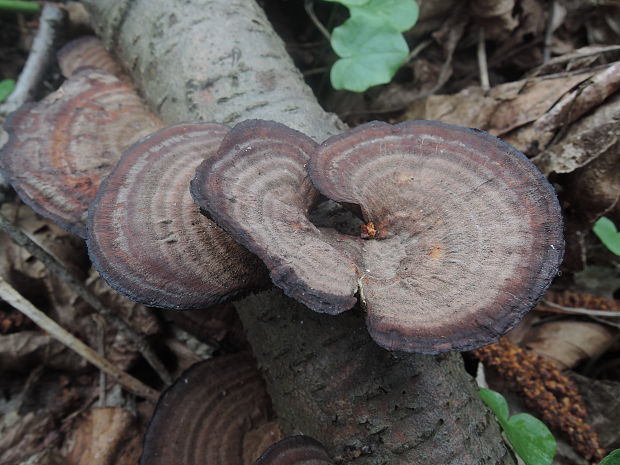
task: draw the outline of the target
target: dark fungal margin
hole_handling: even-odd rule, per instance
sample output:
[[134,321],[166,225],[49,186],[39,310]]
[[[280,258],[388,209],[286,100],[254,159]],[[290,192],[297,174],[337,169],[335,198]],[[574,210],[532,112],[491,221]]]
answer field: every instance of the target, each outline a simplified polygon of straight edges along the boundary
[[92,262],[105,280],[114,288],[131,299],[151,306],[180,309],[205,308],[251,289],[264,287],[269,283],[262,263],[201,213],[189,194],[189,183],[199,163],[213,155],[228,130],[226,126],[210,123],[181,123],[160,130],[144,138],[127,149],[114,170],[101,186],[89,214],[87,243]]
[[[564,249],[560,208],[553,190],[539,171],[518,151],[486,133],[435,122],[424,121],[403,123],[395,126],[375,121],[326,140],[315,152],[303,138],[287,136],[295,132],[273,122],[245,122],[233,129],[214,158],[200,165],[192,185],[193,196],[229,233],[265,261],[277,286],[315,311],[337,313],[353,306],[356,291],[367,311],[367,324],[371,335],[383,348],[413,352],[436,353],[452,350],[469,350],[493,342],[514,326],[542,295],[557,272]],[[312,226],[307,217],[309,206],[316,195],[307,182],[306,164],[315,187],[330,199],[360,206],[369,231],[376,227],[378,234],[366,234],[366,241]]]

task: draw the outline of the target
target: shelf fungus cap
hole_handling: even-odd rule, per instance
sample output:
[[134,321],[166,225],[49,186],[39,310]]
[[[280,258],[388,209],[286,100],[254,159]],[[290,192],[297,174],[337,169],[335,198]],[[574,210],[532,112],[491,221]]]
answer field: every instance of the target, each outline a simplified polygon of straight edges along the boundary
[[309,165],[312,181],[323,194],[336,201],[359,205],[368,226],[362,252],[363,262],[359,264],[359,293],[367,312],[367,325],[372,338],[385,348],[408,351],[434,353],[450,350],[469,350],[493,342],[510,329],[534,306],[557,273],[564,247],[560,206],[551,185],[523,154],[487,133],[431,121],[415,121],[394,125],[374,121],[329,139],[322,144]]
[[345,252],[335,248],[333,235],[314,226],[307,216],[319,194],[309,180],[306,167],[310,157],[318,145],[308,137],[281,124],[270,121],[250,120],[236,125],[224,139],[216,155],[206,160],[197,168],[191,191],[196,202],[209,213],[212,218],[238,241],[263,260],[269,270],[273,282],[283,289],[285,293],[317,311],[335,314],[350,308],[357,302],[354,296],[356,289],[355,265]]
[[[160,398],[145,435],[143,452],[139,463],[143,465],[242,465],[248,454],[244,449],[248,444],[247,437],[257,433],[269,435],[263,442],[271,443],[281,437],[278,428],[265,428],[273,419],[270,400],[255,362],[250,355],[243,353],[214,358],[195,364],[180,377]],[[255,460],[260,451],[252,451],[249,460]]]
[[255,465],[333,465],[333,462],[327,453],[323,445],[314,439],[307,436],[300,435],[288,437],[281,440],[269,447],[255,463]]
[[201,213],[193,201],[189,191],[189,185],[196,168],[204,159],[212,156],[228,131],[226,126],[210,123],[182,123],[164,128],[135,143],[124,152],[116,167],[101,186],[89,212],[87,245],[94,266],[111,286],[131,299],[151,306],[180,309],[205,308],[252,288],[265,287],[268,283],[267,273],[262,263]]
[[74,74],[77,70],[83,67],[92,67],[100,69],[115,76],[125,82],[131,83],[130,79],[124,72],[120,64],[106,49],[101,40],[94,36],[83,36],[68,43],[58,51],[57,58],[62,74],[67,78]]
[[38,103],[24,105],[10,116],[5,123],[5,128],[9,134],[9,141],[0,152],[0,170],[17,191],[22,200],[43,216],[50,218],[62,227],[85,238],[85,224],[88,206],[93,199],[102,180],[112,170],[122,151],[134,141],[162,126],[161,122],[148,111],[133,90],[126,84],[104,71],[93,68],[82,68],[72,76],[56,91]]

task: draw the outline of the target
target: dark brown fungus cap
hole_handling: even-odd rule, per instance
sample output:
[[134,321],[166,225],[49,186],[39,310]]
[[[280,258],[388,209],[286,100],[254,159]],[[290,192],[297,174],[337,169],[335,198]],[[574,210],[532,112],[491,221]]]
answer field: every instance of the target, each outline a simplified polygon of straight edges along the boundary
[[[160,398],[146,433],[144,441],[144,447],[140,461],[140,465],[243,465],[244,445],[247,436],[260,429],[272,419],[269,398],[255,362],[247,353],[219,357],[198,363],[185,372]],[[269,429],[266,434],[274,435]]]
[[85,224],[88,206],[93,199],[102,180],[111,170],[118,160],[123,149],[139,138],[161,127],[161,123],[145,108],[139,98],[129,86],[106,72],[92,68],[83,68],[64,83],[60,89],[38,103],[24,105],[7,119],[5,127],[10,137],[8,142],[0,152],[0,169],[24,201],[40,214],[50,218],[64,228],[85,238]]
[[189,191],[189,184],[200,162],[213,155],[228,130],[226,126],[207,123],[183,123],[164,128],[146,137],[126,150],[114,170],[102,185],[89,213],[87,245],[94,266],[111,286],[131,299],[151,306],[182,309],[203,308],[220,302],[249,288],[264,287],[268,282],[267,273],[260,261],[203,215],[193,201]]
[[103,44],[97,37],[91,36],[84,36],[70,42],[58,51],[57,56],[58,61],[62,74],[67,78],[74,74],[80,67],[92,67],[100,69],[109,73],[126,82],[129,82],[129,78],[124,72],[120,64],[105,48]]
[[560,207],[552,187],[524,155],[487,133],[430,121],[418,121],[395,125],[373,122],[332,138],[323,143],[309,165],[312,181],[323,194],[337,201],[360,205],[365,220],[375,230],[374,237],[363,242],[363,261],[359,268],[359,293],[367,311],[367,324],[371,335],[382,346],[391,349],[434,353],[449,350],[469,350],[492,342],[514,326],[537,301],[557,273],[564,247]]
[[255,465],[333,465],[332,461],[321,443],[307,436],[294,436],[285,438],[269,447],[255,463]]
[[205,160],[198,168],[192,184],[192,194],[199,205],[209,211],[212,218],[238,241],[262,259],[270,271],[272,280],[290,296],[321,312],[338,313],[352,307],[356,301],[354,295],[357,285],[355,264],[342,252],[331,246],[337,239],[330,233],[321,231],[309,221],[307,214],[317,197],[317,192],[310,182],[306,169],[310,155],[316,148],[316,144],[308,137],[283,125],[268,121],[249,120],[238,125],[225,137],[216,156]]

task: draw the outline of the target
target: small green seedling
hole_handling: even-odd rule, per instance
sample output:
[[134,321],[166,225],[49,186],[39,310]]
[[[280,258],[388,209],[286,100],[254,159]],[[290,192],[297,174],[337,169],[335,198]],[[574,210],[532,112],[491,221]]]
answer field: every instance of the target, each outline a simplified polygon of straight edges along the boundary
[[15,81],[11,79],[5,79],[1,81],[0,82],[0,103],[4,101],[13,91],[15,87]]
[[418,20],[419,8],[414,0],[326,0],[342,4],[349,9],[350,17],[347,21],[333,30],[331,37],[331,46],[340,59],[335,62],[330,73],[332,85],[337,90],[345,89],[355,92],[362,92],[373,86],[390,82],[399,67],[407,60],[409,49],[402,33],[412,27]]
[[514,450],[521,458],[526,465],[548,465],[552,463],[557,447],[555,439],[545,424],[531,415],[524,413],[509,416],[508,404],[503,396],[499,393],[485,388],[481,388],[479,394],[484,403],[493,411],[509,442]]
[[599,464],[600,465],[620,465],[620,449],[616,449],[606,456]]
[[605,217],[600,217],[593,226],[593,231],[605,246],[614,254],[620,256],[620,233],[617,229],[613,221]]

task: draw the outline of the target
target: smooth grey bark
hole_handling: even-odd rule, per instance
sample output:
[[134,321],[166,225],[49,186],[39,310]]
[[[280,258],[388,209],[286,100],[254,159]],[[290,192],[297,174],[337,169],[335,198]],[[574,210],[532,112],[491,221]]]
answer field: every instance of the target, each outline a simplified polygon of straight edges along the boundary
[[[387,352],[374,344],[367,334],[362,315],[355,311],[336,317],[316,314],[273,289],[237,302],[249,338],[266,378],[275,409],[288,433],[299,432],[311,435],[324,442],[332,455],[340,460],[357,464],[479,464],[514,463],[503,442],[491,413],[481,404],[473,381],[464,371],[460,357],[454,354],[435,357]],[[323,111],[285,51],[283,44],[254,0],[207,0],[190,2],[179,0],[86,0],[98,33],[123,62],[150,105],[167,123],[197,119],[233,124],[246,119],[257,118],[279,121],[321,141],[345,127],[336,117]]]

